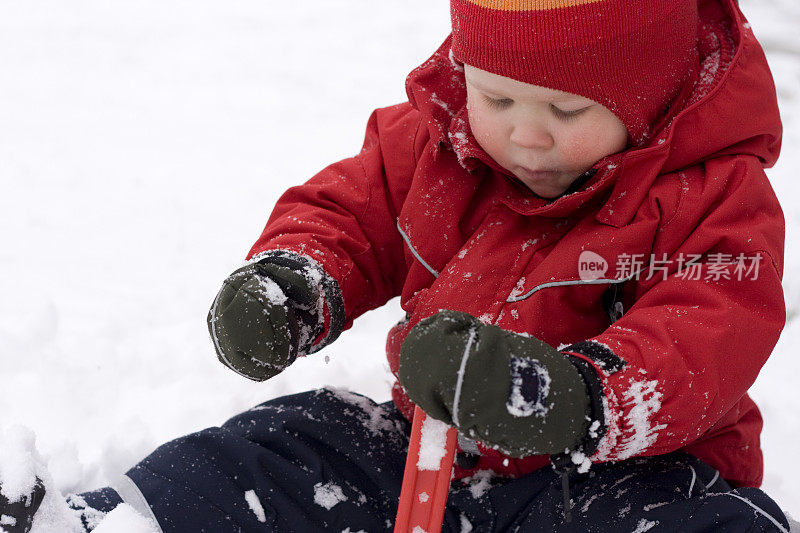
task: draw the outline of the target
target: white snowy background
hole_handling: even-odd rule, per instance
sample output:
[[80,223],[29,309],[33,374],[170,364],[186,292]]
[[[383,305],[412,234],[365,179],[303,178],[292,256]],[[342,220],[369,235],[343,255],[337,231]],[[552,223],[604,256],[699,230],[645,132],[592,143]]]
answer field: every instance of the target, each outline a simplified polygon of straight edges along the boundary
[[[387,401],[390,378],[384,356],[385,332],[402,315],[396,301],[359,319],[335,344],[265,384],[250,383],[217,363],[205,326],[206,311],[224,276],[239,266],[281,192],[333,162],[358,152],[370,110],[403,101],[405,75],[430,55],[449,32],[448,4],[423,0],[273,2],[245,0],[0,0],[0,428],[19,435],[18,423],[32,430],[57,486],[64,492],[88,490],[107,484],[164,441],[215,424],[263,400],[326,385],[346,386],[380,401]],[[789,318],[783,337],[751,391],[764,413],[765,489],[793,516],[800,517],[800,405],[797,382],[800,377],[800,210],[797,175],[800,164],[800,4],[795,0],[741,0],[741,4],[766,49],[776,79],[785,128],[783,159],[768,173],[785,209],[787,228],[785,287]]]

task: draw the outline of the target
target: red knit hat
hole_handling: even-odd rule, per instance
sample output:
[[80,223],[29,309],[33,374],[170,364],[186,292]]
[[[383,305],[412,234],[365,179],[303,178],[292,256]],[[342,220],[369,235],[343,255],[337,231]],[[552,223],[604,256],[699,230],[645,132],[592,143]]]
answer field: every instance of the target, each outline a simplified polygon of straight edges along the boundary
[[696,41],[698,26],[697,0],[482,0],[451,0],[453,55],[457,60],[484,70],[520,81],[580,95],[602,104],[618,116],[625,125],[634,144],[641,144],[686,83],[695,81],[698,68]]

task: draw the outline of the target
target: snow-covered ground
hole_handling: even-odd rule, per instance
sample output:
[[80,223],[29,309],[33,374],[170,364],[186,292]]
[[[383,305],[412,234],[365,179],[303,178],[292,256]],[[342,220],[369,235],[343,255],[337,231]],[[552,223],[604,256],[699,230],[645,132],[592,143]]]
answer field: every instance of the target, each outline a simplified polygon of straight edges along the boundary
[[[404,100],[404,76],[432,53],[449,31],[448,3],[422,0],[274,2],[250,0],[0,0],[0,369],[0,426],[17,435],[16,423],[32,429],[58,488],[67,493],[105,485],[165,440],[214,424],[264,399],[328,384],[346,387],[386,401],[390,379],[383,354],[385,331],[401,314],[396,301],[366,316],[324,353],[302,361],[268,383],[254,384],[225,369],[215,358],[205,327],[206,311],[222,279],[241,262],[280,193],[334,161],[358,152],[370,110]],[[800,434],[800,404],[796,388],[800,334],[800,208],[796,175],[800,162],[800,4],[795,0],[741,0],[741,5],[764,43],[777,81],[786,132],[782,160],[769,174],[787,215],[787,254],[785,283],[790,322],[752,391],[765,416],[765,490],[795,517],[800,516],[800,459],[795,451]]]

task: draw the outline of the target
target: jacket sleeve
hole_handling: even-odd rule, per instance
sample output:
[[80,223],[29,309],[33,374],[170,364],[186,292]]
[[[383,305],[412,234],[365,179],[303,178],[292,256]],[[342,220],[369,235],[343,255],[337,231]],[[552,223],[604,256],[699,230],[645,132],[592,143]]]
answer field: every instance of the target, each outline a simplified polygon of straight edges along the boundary
[[[671,216],[662,217],[650,261],[652,265],[627,282],[624,290],[633,292],[632,304],[625,314],[601,334],[564,350],[591,364],[600,376],[606,430],[592,460],[613,461],[641,455],[656,455],[674,451],[723,425],[733,414],[776,344],[785,322],[785,307],[781,283],[783,252],[784,222],[780,207],[760,165],[754,160],[732,158],[707,162],[704,168],[672,176],[683,192]],[[650,197],[649,215],[665,208],[656,191]]]
[[[262,233],[248,254],[250,260],[277,253],[293,255],[318,266],[318,270],[328,280],[325,297],[328,301],[325,332],[319,337],[311,351],[315,351],[331,341],[357,317],[368,310],[378,307],[400,293],[407,269],[400,236],[396,228],[397,215],[411,182],[422,140],[418,139],[426,130],[421,126],[418,112],[406,103],[374,111],[368,121],[364,144],[359,154],[326,167],[304,184],[289,189],[279,199]],[[329,305],[332,299],[343,300],[343,306]]]

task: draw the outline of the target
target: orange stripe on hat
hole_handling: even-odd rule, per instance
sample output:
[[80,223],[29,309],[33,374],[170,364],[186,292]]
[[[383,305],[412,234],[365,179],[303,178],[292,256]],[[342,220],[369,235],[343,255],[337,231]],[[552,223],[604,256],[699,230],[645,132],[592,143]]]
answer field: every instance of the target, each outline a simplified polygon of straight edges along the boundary
[[529,11],[546,10],[569,7],[603,1],[604,0],[466,0],[471,3],[489,9],[507,11]]

